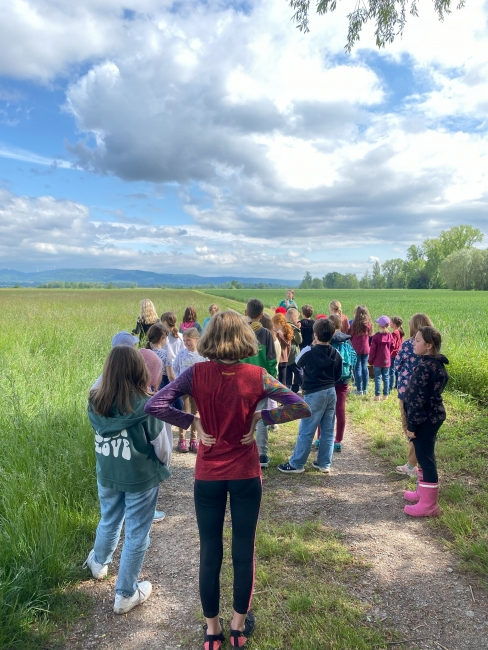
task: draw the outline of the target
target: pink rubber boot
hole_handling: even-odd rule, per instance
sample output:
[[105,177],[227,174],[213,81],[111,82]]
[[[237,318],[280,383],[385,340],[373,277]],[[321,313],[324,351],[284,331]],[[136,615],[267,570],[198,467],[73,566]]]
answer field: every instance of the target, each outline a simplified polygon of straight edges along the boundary
[[404,491],[404,499],[408,501],[416,503],[420,500],[420,495],[418,491],[418,487],[419,481],[423,481],[423,470],[419,467],[417,471],[417,485],[415,491]]
[[404,507],[404,512],[410,516],[419,517],[437,516],[440,512],[437,502],[438,498],[439,487],[439,483],[428,483],[423,481],[418,484],[417,489],[420,495],[420,499],[418,503],[414,505],[408,505]]

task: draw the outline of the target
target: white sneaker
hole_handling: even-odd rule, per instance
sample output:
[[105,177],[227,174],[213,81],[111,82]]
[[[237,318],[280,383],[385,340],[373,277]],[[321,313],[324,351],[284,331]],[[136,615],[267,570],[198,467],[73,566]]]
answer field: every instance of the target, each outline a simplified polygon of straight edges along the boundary
[[152,592],[152,584],[148,581],[144,581],[139,583],[138,582],[138,587],[134,594],[130,597],[125,597],[116,593],[114,605],[114,614],[123,614],[128,612],[148,599]]
[[396,467],[396,472],[410,476],[416,477],[417,475],[417,469],[416,467],[410,468],[407,462],[405,465]]
[[106,577],[108,572],[108,565],[104,565],[97,563],[95,559],[94,548],[89,553],[88,557],[83,565],[83,568],[89,568],[92,574],[93,578],[100,580]]

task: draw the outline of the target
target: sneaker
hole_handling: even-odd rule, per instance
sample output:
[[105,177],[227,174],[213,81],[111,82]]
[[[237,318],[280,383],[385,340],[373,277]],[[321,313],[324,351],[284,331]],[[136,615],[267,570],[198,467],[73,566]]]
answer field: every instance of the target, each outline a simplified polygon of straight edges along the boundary
[[96,562],[95,558],[94,549],[92,549],[83,565],[83,568],[88,568],[91,572],[94,579],[100,580],[106,577],[108,572],[108,565],[103,565]]
[[417,469],[416,467],[410,468],[407,462],[405,465],[396,467],[396,472],[402,474],[415,477],[417,476]]
[[255,621],[255,617],[253,613],[249,611],[246,616],[244,629],[242,632],[238,630],[234,630],[230,627],[230,644],[231,648],[237,648],[244,649],[248,647],[247,643],[254,631],[256,622]]
[[156,523],[162,521],[165,517],[165,512],[163,511],[158,511],[156,510],[154,514],[153,521],[153,523]]
[[292,466],[291,466],[289,462],[278,465],[278,470],[284,473],[302,473],[306,470],[303,469],[305,468],[297,469]]
[[116,594],[113,610],[115,614],[124,614],[146,601],[152,593],[152,584],[148,581],[144,581],[139,583],[138,582],[138,587],[133,595],[129,597],[125,597],[121,595]]
[[270,461],[269,457],[266,455],[260,455],[259,460],[261,468],[266,469],[267,469]]
[[189,451],[192,453],[197,453],[199,444],[197,440],[190,440]]
[[188,453],[189,450],[187,440],[185,439],[180,439],[177,446],[177,450],[181,453]]
[[316,469],[325,474],[330,474],[330,467],[327,468],[323,467],[320,466],[317,461],[313,461],[312,466]]
[[268,432],[276,432],[280,429],[279,428],[278,424],[268,425]]
[[375,395],[374,400],[375,401],[381,401],[381,396],[379,395]]
[[334,451],[340,453],[342,450],[342,443],[334,443]]
[[316,451],[317,449],[318,451],[318,449],[320,445],[320,439],[316,439],[315,441],[314,439],[313,446]]
[[390,395],[383,395],[382,398],[382,400],[388,400],[389,396]]

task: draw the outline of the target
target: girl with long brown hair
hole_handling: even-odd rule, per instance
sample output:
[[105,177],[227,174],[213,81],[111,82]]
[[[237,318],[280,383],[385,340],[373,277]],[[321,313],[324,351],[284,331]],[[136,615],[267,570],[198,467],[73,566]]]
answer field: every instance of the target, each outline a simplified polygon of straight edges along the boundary
[[118,345],[112,349],[105,363],[100,384],[89,393],[88,416],[95,435],[96,468],[101,517],[97,529],[94,547],[90,552],[85,563],[96,580],[106,576],[120,537],[122,526],[125,520],[125,534],[115,591],[114,613],[124,614],[145,601],[151,595],[152,585],[147,581],[138,582],[138,578],[149,543],[149,532],[154,518],[160,483],[170,476],[167,468],[168,448],[164,423],[146,414],[143,409],[149,397],[147,390],[151,381],[142,354],[130,346]]
[[363,305],[357,305],[354,310],[354,317],[349,330],[351,337],[351,344],[357,355],[357,359],[355,371],[356,391],[357,395],[366,395],[369,381],[368,360],[370,349],[370,339],[373,329],[371,317],[367,307]]

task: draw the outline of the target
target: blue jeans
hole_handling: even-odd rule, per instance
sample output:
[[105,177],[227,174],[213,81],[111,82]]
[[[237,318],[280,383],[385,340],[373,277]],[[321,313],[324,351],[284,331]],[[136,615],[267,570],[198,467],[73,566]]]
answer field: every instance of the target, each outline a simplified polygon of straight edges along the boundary
[[379,396],[381,392],[381,380],[383,380],[383,395],[388,396],[390,391],[389,390],[390,383],[389,385],[390,367],[383,368],[374,366],[374,371],[375,396]]
[[395,368],[393,360],[392,359],[392,363],[389,369],[389,388],[390,392],[393,391],[396,386],[396,375]]
[[158,497],[159,485],[143,492],[133,493],[123,492],[97,485],[101,511],[101,518],[97,528],[94,549],[96,562],[103,565],[111,563],[113,554],[118,544],[125,517],[125,533],[116,585],[116,593],[129,598],[135,593],[138,584],[137,579],[142,567],[146,551],[150,543],[149,533],[153,520]]
[[369,354],[357,354],[357,361],[355,369],[355,377],[356,387],[358,392],[366,392],[368,387],[369,378],[368,365],[368,360]]
[[321,430],[317,461],[320,467],[329,468],[332,460],[334,440],[334,428],[336,401],[336,395],[335,386],[324,390],[304,395],[303,398],[310,408],[312,413],[310,417],[300,420],[298,435],[294,451],[289,462],[296,469],[302,469],[305,465],[311,450],[313,439],[318,426]]

